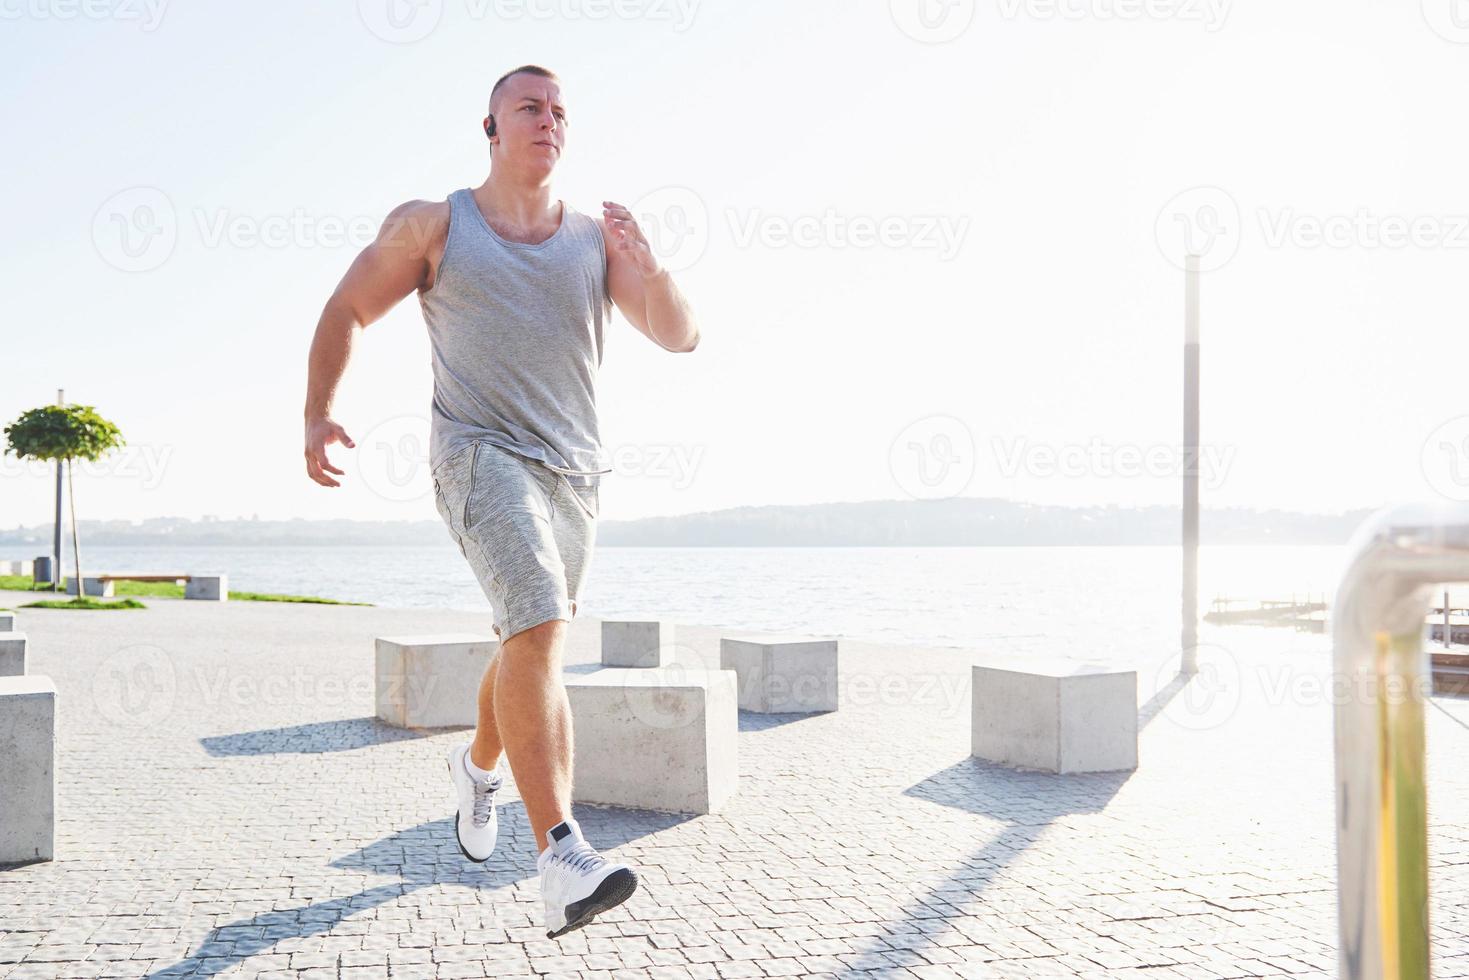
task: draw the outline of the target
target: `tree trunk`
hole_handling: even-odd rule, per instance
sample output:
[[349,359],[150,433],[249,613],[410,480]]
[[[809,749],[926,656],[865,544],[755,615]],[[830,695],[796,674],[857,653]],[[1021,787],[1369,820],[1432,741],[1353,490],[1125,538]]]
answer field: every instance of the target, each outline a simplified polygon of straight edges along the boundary
[[[85,589],[81,566],[79,546],[79,534],[76,517],[74,493],[74,486],[72,478],[72,459],[67,457],[67,470],[68,496],[70,508],[73,537],[73,552],[79,603],[85,600]],[[58,568],[57,577],[59,578],[61,572]]]

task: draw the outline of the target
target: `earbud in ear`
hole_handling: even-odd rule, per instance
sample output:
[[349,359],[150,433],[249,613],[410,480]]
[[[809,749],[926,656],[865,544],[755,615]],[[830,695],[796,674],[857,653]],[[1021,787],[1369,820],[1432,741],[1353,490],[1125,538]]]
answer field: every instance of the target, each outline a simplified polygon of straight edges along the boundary
[[496,131],[496,124],[493,115],[489,115],[485,124],[485,133],[487,138],[495,136]]

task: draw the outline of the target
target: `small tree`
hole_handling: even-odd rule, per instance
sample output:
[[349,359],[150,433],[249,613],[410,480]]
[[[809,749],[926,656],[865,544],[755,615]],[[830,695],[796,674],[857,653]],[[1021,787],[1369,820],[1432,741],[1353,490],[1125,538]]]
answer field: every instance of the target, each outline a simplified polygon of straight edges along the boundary
[[[18,420],[5,428],[7,454],[12,453],[21,459],[65,460],[73,537],[73,552],[78,601],[85,601],[84,579],[82,574],[71,460],[78,458],[95,461],[108,452],[125,444],[121,432],[115,424],[97,415],[92,406],[74,405],[70,406],[46,406],[25,411]],[[58,567],[55,579],[61,579]]]

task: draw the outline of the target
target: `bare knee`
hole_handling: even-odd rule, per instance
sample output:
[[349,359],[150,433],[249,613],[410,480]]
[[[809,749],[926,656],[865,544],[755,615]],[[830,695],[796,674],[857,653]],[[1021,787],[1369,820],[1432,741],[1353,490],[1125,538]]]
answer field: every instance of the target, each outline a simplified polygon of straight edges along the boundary
[[553,619],[519,631],[502,642],[496,657],[513,658],[518,664],[535,659],[549,659],[559,654],[566,624],[564,620]]

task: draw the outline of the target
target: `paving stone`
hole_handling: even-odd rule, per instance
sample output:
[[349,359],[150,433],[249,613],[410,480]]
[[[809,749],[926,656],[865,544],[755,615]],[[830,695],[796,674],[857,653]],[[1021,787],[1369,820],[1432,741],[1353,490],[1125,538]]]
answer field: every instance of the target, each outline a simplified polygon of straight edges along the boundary
[[[121,624],[76,614],[27,620],[34,671],[50,675],[71,708],[58,716],[57,861],[0,871],[0,977],[282,976],[296,978],[518,976],[737,978],[779,976],[1181,977],[1330,976],[1336,972],[1336,894],[1329,651],[1325,638],[1233,627],[1208,633],[1240,677],[1222,705],[1179,693],[1145,653],[1137,656],[1142,712],[1137,771],[1066,776],[1011,770],[968,757],[968,666],[980,651],[930,650],[843,640],[844,687],[841,711],[814,716],[740,715],[740,791],[718,815],[693,817],[585,806],[575,812],[595,846],[640,868],[644,885],[631,902],[559,941],[545,938],[531,832],[507,766],[499,850],[482,866],[464,861],[455,844],[441,754],[468,732],[395,730],[373,719],[372,638],[407,631],[484,632],[486,614],[259,603],[205,604],[149,599],[150,610]],[[1433,698],[1428,714],[1434,975],[1469,976],[1469,833],[1456,816],[1469,810],[1469,770],[1454,763],[1469,724],[1469,699]],[[596,664],[599,623],[581,618],[569,629],[568,666]],[[680,643],[717,655],[720,630],[679,626]]]

